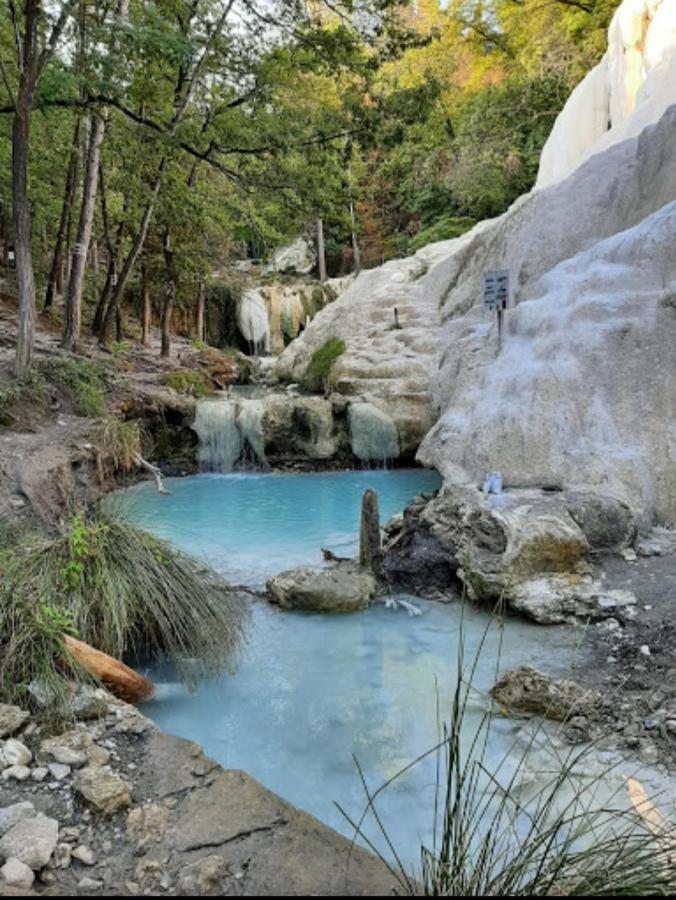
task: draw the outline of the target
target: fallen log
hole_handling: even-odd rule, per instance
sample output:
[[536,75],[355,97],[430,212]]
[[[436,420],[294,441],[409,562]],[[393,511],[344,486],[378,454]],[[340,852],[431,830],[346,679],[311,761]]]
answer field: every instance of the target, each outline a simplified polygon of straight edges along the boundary
[[152,683],[129,667],[111,657],[72,637],[64,635],[63,638],[66,649],[75,660],[90,674],[105,685],[115,696],[124,701],[136,705],[151,699],[155,692],[155,688]]

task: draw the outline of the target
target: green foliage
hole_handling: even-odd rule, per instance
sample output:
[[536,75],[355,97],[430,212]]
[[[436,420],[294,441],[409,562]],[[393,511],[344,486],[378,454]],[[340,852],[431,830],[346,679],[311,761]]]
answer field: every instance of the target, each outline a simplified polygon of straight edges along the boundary
[[38,370],[45,380],[68,393],[80,415],[94,418],[101,417],[105,412],[106,373],[104,367],[89,360],[62,356],[52,356],[38,362]]
[[4,388],[0,389],[0,427],[4,424],[11,424],[13,407],[27,406],[37,410],[45,406],[47,399],[47,383],[40,373],[34,368],[25,379],[15,382]]
[[325,391],[329,386],[331,371],[335,362],[346,351],[346,344],[339,338],[330,338],[319,348],[315,352],[311,358],[301,382],[302,389],[309,393],[315,393]]
[[134,657],[144,653],[167,654],[191,683],[203,675],[215,674],[232,665],[246,624],[247,606],[209,568],[123,520],[99,513],[87,518],[75,516],[67,533],[58,539],[28,538],[1,545],[0,557],[0,696],[9,701],[26,702],[26,686],[37,679],[57,705],[68,692],[68,683],[87,679],[63,648],[63,634],[71,634],[118,659]]
[[447,216],[441,218],[431,225],[418,232],[408,243],[409,252],[413,253],[430,243],[449,240],[460,236],[472,228],[476,223],[474,219],[467,217]]
[[196,399],[204,398],[210,391],[210,385],[208,379],[201,372],[189,369],[175,369],[163,376],[163,383],[167,386],[178,392],[192,397]]

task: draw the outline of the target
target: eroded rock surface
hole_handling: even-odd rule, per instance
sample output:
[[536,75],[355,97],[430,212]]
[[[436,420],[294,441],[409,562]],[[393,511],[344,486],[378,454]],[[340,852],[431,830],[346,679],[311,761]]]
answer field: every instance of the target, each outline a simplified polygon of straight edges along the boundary
[[326,612],[350,612],[366,608],[376,592],[377,586],[376,578],[369,572],[352,563],[340,563],[330,568],[322,569],[300,568],[283,572],[268,581],[267,586],[273,602],[284,608]]
[[[384,865],[318,821],[275,796],[243,772],[226,771],[204,755],[198,745],[162,734],[136,710],[109,697],[105,716],[95,722],[80,723],[69,734],[46,741],[20,733],[32,751],[34,760],[59,746],[80,748],[95,759],[57,781],[48,773],[43,781],[14,782],[0,787],[0,897],[31,890],[52,895],[98,894],[132,896],[146,894],[205,896],[239,895],[360,896],[391,895],[396,883]],[[108,769],[95,765],[96,749],[111,755]],[[99,803],[102,796],[118,798],[124,792],[126,803]],[[84,781],[89,784],[86,807],[80,800]]]
[[490,692],[493,699],[509,713],[528,713],[559,721],[590,711],[597,699],[594,693],[569,680],[556,681],[531,666],[522,666],[507,671],[500,678]]

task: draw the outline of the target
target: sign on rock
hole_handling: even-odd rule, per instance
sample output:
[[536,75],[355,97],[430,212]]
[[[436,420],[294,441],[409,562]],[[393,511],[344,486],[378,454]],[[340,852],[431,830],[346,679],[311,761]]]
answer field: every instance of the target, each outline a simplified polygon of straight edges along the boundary
[[485,272],[483,276],[483,294],[485,307],[491,311],[498,311],[506,309],[508,305],[509,295],[509,270],[500,270]]

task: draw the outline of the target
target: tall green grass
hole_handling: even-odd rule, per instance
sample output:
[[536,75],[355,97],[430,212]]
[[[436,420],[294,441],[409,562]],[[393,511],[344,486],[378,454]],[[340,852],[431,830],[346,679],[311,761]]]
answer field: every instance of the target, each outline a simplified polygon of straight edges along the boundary
[[[659,826],[649,826],[641,812],[630,803],[625,783],[618,771],[618,764],[601,765],[594,744],[561,750],[550,729],[536,720],[530,723],[526,743],[509,745],[496,765],[489,765],[487,749],[491,726],[498,713],[487,699],[478,727],[468,736],[467,714],[483,642],[475,658],[466,665],[461,636],[456,684],[451,701],[450,717],[441,730],[440,742],[373,792],[356,762],[368,804],[358,821],[337,805],[356,833],[387,865],[402,894],[453,897],[530,896],[667,896],[676,892],[676,826],[663,817]],[[378,798],[409,771],[432,757],[436,764],[436,786],[431,845],[420,847],[420,870],[408,871],[378,809]],[[374,823],[385,850],[366,831],[365,822]],[[608,788],[612,778],[618,787]],[[548,762],[542,766],[543,751]]]
[[85,519],[75,516],[66,534],[53,540],[32,536],[0,549],[0,698],[7,702],[26,702],[28,685],[37,680],[58,703],[71,681],[82,681],[84,676],[65,651],[62,636],[67,633],[118,659],[130,658],[149,653],[169,656],[183,680],[194,683],[197,679],[233,667],[245,631],[249,608],[246,600],[231,590],[211,569],[123,519],[97,513]]

